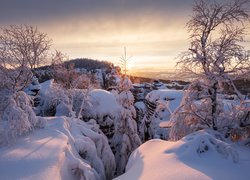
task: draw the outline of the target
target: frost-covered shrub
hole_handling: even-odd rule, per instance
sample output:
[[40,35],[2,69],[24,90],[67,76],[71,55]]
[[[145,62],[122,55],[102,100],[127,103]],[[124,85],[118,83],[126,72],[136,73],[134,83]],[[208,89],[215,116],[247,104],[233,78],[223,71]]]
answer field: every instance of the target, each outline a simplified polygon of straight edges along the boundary
[[62,116],[73,117],[82,118],[82,114],[84,114],[83,110],[87,108],[88,102],[88,94],[89,90],[75,89],[65,89],[60,86],[52,81],[51,80],[47,82],[45,82],[45,88],[41,90],[41,92],[40,114],[43,116]]
[[[66,108],[69,111],[73,108],[69,107],[71,103],[66,91],[62,88],[61,88],[57,85],[53,83],[44,93],[45,94],[41,94],[41,104],[40,109],[42,117],[43,116],[53,116],[56,114],[56,110],[57,110],[61,111],[59,114],[62,115],[69,115],[67,114],[62,114],[61,107],[62,108]],[[58,104],[60,106],[57,108]],[[69,116],[72,116],[70,113]],[[64,107],[61,106],[65,105],[64,106]]]
[[203,129],[207,127],[206,121],[202,121],[201,117],[202,118],[208,119],[209,112],[209,101],[205,100],[202,100],[198,101],[200,97],[202,95],[199,87],[196,83],[195,85],[190,85],[188,89],[184,92],[184,95],[180,105],[174,112],[171,116],[170,122],[172,123],[169,135],[170,139],[175,141],[180,139],[188,134],[198,130]]
[[134,150],[141,144],[141,141],[138,135],[137,129],[137,125],[134,119],[136,117],[136,113],[135,109],[133,105],[134,101],[134,97],[130,91],[132,84],[130,80],[129,80],[126,76],[121,83],[119,89],[120,87],[120,92],[117,96],[117,101],[119,102],[121,110],[120,114],[120,118],[118,119],[114,122],[115,128],[114,136],[113,136],[111,145],[114,149],[114,152],[117,165],[116,173],[117,175],[122,174],[125,170],[125,169],[129,156],[132,152]]
[[43,124],[36,116],[32,109],[31,104],[31,100],[29,96],[24,92],[22,90],[11,95],[6,99],[7,101],[4,108],[3,109],[0,121],[1,125],[1,130],[0,144],[4,144],[9,143],[14,140],[19,136],[26,134],[35,128],[43,126]]
[[[215,129],[225,134],[225,137],[228,130],[233,127],[236,123],[234,116],[234,104],[236,103],[235,99],[234,101],[224,100],[222,96],[217,96],[215,105],[211,98],[209,94],[210,89],[206,89],[207,86],[202,81],[196,82],[195,80],[195,84],[191,84],[188,89],[184,91],[184,96],[180,105],[174,112],[171,116],[170,125],[171,127],[169,136],[171,140],[178,140],[186,135],[199,130],[204,129]],[[212,112],[215,110],[216,105],[216,112]],[[216,115],[216,118],[213,117]]]

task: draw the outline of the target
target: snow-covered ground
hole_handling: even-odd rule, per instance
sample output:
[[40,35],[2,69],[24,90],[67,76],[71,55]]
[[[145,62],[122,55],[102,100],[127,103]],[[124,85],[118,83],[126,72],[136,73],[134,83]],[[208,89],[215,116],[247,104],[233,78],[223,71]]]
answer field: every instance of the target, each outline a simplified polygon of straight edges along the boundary
[[[112,179],[121,160],[120,156],[116,162],[107,138],[99,128],[94,118],[101,124],[99,120],[104,118],[112,120],[118,118],[119,104],[116,100],[114,94],[103,90],[93,90],[88,93],[89,104],[84,104],[84,108],[92,115],[87,123],[77,118],[61,116],[40,118],[46,120],[45,127],[39,129],[35,126],[24,136],[19,137],[13,142],[7,146],[0,146],[0,180],[11,179],[56,179],[71,180],[75,179],[98,180]],[[217,132],[209,130],[203,130],[188,135],[176,142],[167,141],[156,139],[148,141],[139,147],[132,153],[126,167],[126,173],[116,178],[118,180],[135,180],[140,179],[145,180],[182,179],[249,179],[250,175],[250,148],[239,144],[230,142]],[[156,111],[160,113],[156,116],[165,122],[170,119],[160,115],[172,113],[179,106],[183,96],[183,91],[163,89],[165,90],[156,90],[149,93],[146,98],[149,102],[157,104]],[[53,79],[40,85],[40,94],[46,96],[53,88]],[[237,102],[231,100],[223,100],[224,108],[227,111],[231,111],[232,104]],[[140,109],[146,109],[144,102],[137,102],[136,106]],[[167,110],[163,111],[159,107]],[[85,108],[89,105],[90,109]],[[156,125],[159,126],[158,120]]]
[[121,176],[116,178],[118,180],[151,180],[184,179],[236,179],[247,180],[250,176],[249,166],[250,168],[250,152],[248,148],[236,144],[232,144],[229,142],[225,142],[220,140],[221,137],[216,133],[208,131],[200,131],[195,133],[191,134],[176,142],[165,141],[157,139],[151,140],[143,144],[136,150],[131,155],[126,168],[126,173]]
[[[176,142],[165,141],[157,139],[151,140],[143,144],[132,153],[128,162],[126,169],[126,173],[116,178],[118,180],[135,180],[139,179],[144,180],[179,179],[249,179],[250,175],[249,166],[250,168],[250,152],[248,147],[244,147],[238,144],[234,144],[224,139],[218,133],[207,130],[203,130],[189,135]],[[83,179],[104,179],[100,177],[101,172],[92,168],[95,165],[89,161],[81,159],[79,153],[79,149],[83,145],[76,140],[80,135],[77,129],[83,128],[84,123],[76,120],[70,120],[64,117],[59,117],[55,118],[47,118],[47,124],[44,129],[35,130],[30,134],[17,140],[14,144],[0,148],[0,179],[65,179],[69,180],[73,179],[77,179],[84,175]],[[109,167],[115,168],[112,164],[110,160]]]
[[66,177],[70,177],[70,173],[59,171],[63,168],[65,160],[65,151],[68,145],[68,137],[62,132],[64,123],[59,119],[55,119],[53,120],[49,120],[47,125],[45,129],[40,129],[35,131],[31,134],[27,136],[17,140],[15,144],[0,149],[0,175],[1,179],[61,179],[62,173]]
[[[30,134],[17,140],[16,142],[9,146],[0,148],[0,179],[34,179],[38,180],[51,179],[55,180],[60,179],[70,180],[71,179],[104,179],[105,174],[104,169],[106,170],[106,174],[107,176],[111,175],[115,168],[114,157],[109,156],[110,150],[105,142],[100,139],[101,135],[91,130],[95,127],[76,119],[68,119],[65,117],[57,117],[55,118],[47,118],[47,124],[44,129],[39,129],[34,131]],[[85,159],[81,158],[80,153],[82,150],[87,154]],[[107,165],[103,168],[103,164]],[[112,169],[110,173],[109,169]],[[101,161],[105,162],[102,164]]]

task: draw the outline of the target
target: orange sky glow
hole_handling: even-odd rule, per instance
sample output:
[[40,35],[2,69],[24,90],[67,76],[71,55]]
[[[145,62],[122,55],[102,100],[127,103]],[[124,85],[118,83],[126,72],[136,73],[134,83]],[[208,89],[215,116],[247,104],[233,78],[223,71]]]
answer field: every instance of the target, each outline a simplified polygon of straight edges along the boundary
[[[0,11],[0,27],[7,26],[11,24],[27,24],[37,26],[40,31],[47,33],[49,37],[53,39],[53,49],[59,50],[66,54],[70,59],[75,58],[89,58],[110,61],[119,66],[120,57],[124,54],[123,49],[126,46],[128,56],[133,56],[128,66],[130,74],[141,71],[174,71],[178,56],[180,53],[187,50],[189,46],[188,34],[185,26],[192,14],[192,8],[193,0],[177,0],[173,1],[167,0],[104,0],[100,1],[94,0],[76,0],[70,1],[64,0],[56,1],[45,0],[43,1],[23,0],[19,2],[12,0],[6,0],[1,4]],[[247,36],[248,41],[245,46],[249,47],[249,36]]]
[[[87,19],[80,15],[72,22],[71,18],[62,20],[62,22],[53,23],[49,23],[43,27],[50,37],[53,37],[54,44],[54,48],[60,50],[65,53],[71,58],[84,57],[110,61],[119,66],[119,60],[123,53],[124,46],[126,46],[128,56],[133,56],[128,66],[130,72],[134,72],[138,70],[147,69],[163,69],[171,70],[175,68],[176,58],[180,53],[188,48],[188,35],[185,26],[185,21],[181,19],[177,20],[177,19],[153,17],[149,15],[147,16],[141,16],[133,19],[128,17],[126,20],[117,19],[110,17],[105,19],[98,17]],[[72,23],[77,25],[77,29],[75,26],[71,26]]]

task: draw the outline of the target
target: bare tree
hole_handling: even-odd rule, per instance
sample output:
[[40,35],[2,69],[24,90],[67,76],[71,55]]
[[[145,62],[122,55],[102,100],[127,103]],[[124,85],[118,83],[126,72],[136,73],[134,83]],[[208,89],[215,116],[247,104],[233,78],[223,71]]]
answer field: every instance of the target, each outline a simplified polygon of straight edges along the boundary
[[190,33],[191,46],[188,51],[182,54],[181,59],[178,63],[184,70],[199,75],[203,80],[204,85],[207,87],[207,97],[211,103],[211,116],[208,116],[209,125],[215,130],[217,129],[217,108],[218,110],[217,96],[221,82],[230,84],[234,89],[239,98],[243,98],[237,90],[233,83],[233,78],[237,77],[239,74],[244,75],[245,73],[249,73],[250,67],[249,51],[246,51],[240,43],[244,41],[244,36],[247,30],[246,23],[249,22],[249,15],[246,7],[249,7],[249,0],[231,0],[224,3],[214,1],[196,0],[193,9],[193,15],[191,19],[187,24],[188,29]]
[[39,32],[37,28],[32,26],[24,25],[16,26],[18,25],[12,25],[8,28],[4,28],[2,29],[2,33],[0,37],[1,45],[6,52],[5,52],[7,56],[17,63],[10,63],[11,66],[17,64],[21,64],[19,63],[25,61],[25,66],[26,64],[29,68],[33,69],[42,64],[46,61],[49,49],[50,49],[51,43],[52,42],[45,33]]
[[12,25],[7,28],[3,28],[0,37],[0,76],[11,84],[10,88],[20,90],[24,88],[30,79],[32,75],[32,70],[38,66],[44,63],[47,58],[48,52],[51,45],[51,40],[47,36],[47,34],[39,32],[35,27],[24,25],[16,26],[18,25]]

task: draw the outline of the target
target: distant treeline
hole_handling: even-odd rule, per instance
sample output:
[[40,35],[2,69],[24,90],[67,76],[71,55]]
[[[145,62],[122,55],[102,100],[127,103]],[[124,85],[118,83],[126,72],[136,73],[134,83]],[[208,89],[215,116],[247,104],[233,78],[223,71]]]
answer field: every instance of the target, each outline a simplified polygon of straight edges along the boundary
[[[74,68],[83,68],[89,71],[91,70],[100,69],[104,69],[109,68],[114,66],[113,63],[107,61],[103,61],[97,60],[86,58],[76,58],[78,59],[74,59],[67,61],[64,62],[67,68],[70,64],[74,64]],[[45,65],[47,66],[42,66],[36,69],[39,70],[46,70],[50,69],[51,65]]]
[[113,63],[106,61],[95,60],[86,58],[78,58],[76,59],[75,59],[67,61],[64,62],[66,66],[69,66],[70,64],[74,64],[74,67],[77,68],[83,68],[89,71],[89,70],[102,69],[106,69],[111,67],[114,66]]

